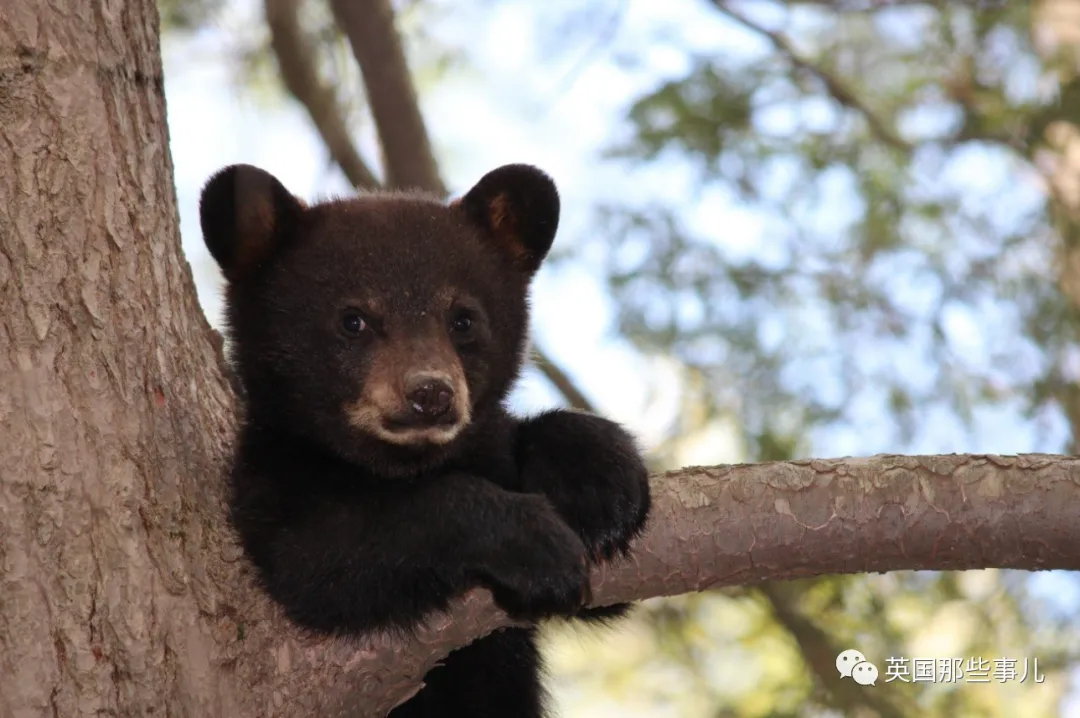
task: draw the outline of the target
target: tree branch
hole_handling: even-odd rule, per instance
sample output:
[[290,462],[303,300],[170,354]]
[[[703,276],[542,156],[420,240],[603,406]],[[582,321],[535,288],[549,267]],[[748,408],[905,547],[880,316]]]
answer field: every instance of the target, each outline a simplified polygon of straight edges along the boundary
[[912,146],[897,133],[886,121],[881,118],[842,80],[831,72],[801,55],[784,35],[764,27],[731,7],[726,0],[710,0],[713,6],[726,16],[751,31],[765,38],[795,67],[811,74],[821,82],[830,96],[843,106],[856,111],[864,117],[871,131],[879,140],[896,149],[906,153],[912,151]]
[[544,352],[539,348],[533,345],[532,352],[534,362],[538,368],[551,383],[564,397],[572,408],[593,413],[600,413],[595,406],[579,388],[570,376]]
[[400,37],[395,26],[393,10],[388,0],[331,0],[331,5],[338,23],[347,36],[361,70],[370,106],[384,153],[386,184],[392,188],[422,189],[443,196],[446,191],[440,176],[420,109]]
[[296,0],[265,0],[265,13],[271,36],[271,47],[276,57],[283,83],[287,90],[303,104],[333,159],[354,186],[362,190],[370,190],[379,186],[378,181],[359,153],[352,140],[334,90],[319,75],[312,46],[300,27]]
[[[1023,569],[1080,569],[1080,526],[1074,511],[1080,500],[1080,458],[1049,456],[889,456],[860,459],[810,460],[686,469],[653,478],[654,509],[647,536],[636,545],[631,561],[596,569],[593,592],[597,605],[741,585],[827,574],[917,570],[960,570],[992,567]],[[271,706],[270,715],[296,716],[380,715],[418,690],[423,674],[448,652],[510,623],[485,592],[478,589],[410,637],[376,636],[357,641],[333,641],[301,637],[266,608],[243,613],[263,616],[249,623],[247,641],[264,641],[237,661],[235,678],[247,684],[252,708]],[[269,670],[275,674],[272,681],[261,680]]]

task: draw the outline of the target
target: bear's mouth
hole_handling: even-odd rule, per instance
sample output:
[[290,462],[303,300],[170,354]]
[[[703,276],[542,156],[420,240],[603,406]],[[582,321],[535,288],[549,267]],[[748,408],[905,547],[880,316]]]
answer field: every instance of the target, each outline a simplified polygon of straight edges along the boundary
[[434,421],[418,421],[414,418],[404,419],[393,417],[383,417],[378,435],[382,439],[393,444],[416,446],[433,444],[442,445],[453,441],[467,425],[456,411],[452,410]]
[[389,443],[404,446],[444,445],[453,441],[465,426],[461,422],[451,424],[427,425],[422,426],[388,425],[378,434],[379,438]]
[[447,415],[433,422],[423,422],[412,420],[404,420],[393,418],[383,418],[383,427],[391,431],[406,431],[432,429],[438,429],[440,430],[455,426],[460,423],[459,417]]

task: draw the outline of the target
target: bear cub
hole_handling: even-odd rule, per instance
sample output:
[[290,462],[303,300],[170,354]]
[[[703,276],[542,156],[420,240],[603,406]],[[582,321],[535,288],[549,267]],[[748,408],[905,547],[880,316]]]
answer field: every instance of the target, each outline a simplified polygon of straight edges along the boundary
[[[486,174],[466,195],[448,204],[420,193],[377,193],[307,205],[261,168],[235,164],[210,177],[200,197],[200,221],[206,245],[225,275],[226,327],[245,404],[230,480],[230,519],[262,588],[302,627],[325,634],[356,635],[378,630],[409,630],[474,586],[486,587],[511,616],[531,622],[552,616],[602,619],[620,615],[625,607],[590,608],[589,565],[623,556],[642,529],[651,505],[646,468],[631,436],[616,423],[586,413],[556,409],[527,419],[510,415],[504,404],[527,353],[530,283],[553,243],[561,209],[556,186],[546,174],[528,165],[506,165]],[[499,631],[451,654],[427,675],[420,693],[391,712],[391,716],[506,716],[538,718],[545,712],[534,627]]]

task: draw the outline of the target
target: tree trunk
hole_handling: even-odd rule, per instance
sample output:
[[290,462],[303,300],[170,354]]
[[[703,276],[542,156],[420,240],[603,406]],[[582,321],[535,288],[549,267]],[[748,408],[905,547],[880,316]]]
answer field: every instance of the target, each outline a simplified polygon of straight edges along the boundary
[[219,586],[235,586],[235,549],[222,538],[220,477],[232,427],[233,403],[181,249],[166,122],[156,9],[153,1],[17,0],[0,8],[0,304],[3,308],[0,365],[0,716],[135,715],[225,715],[210,703],[208,685],[223,679],[211,638],[229,606]]
[[[473,593],[407,643],[376,635],[355,643],[303,637],[256,591],[224,520],[222,473],[232,438],[234,407],[219,349],[200,310],[180,245],[165,114],[156,11],[152,0],[17,0],[0,9],[0,538],[0,718],[100,715],[229,718],[379,715],[417,689],[424,670],[449,651],[507,622],[483,592]],[[1058,457],[887,457],[689,470],[656,479],[657,513],[632,563],[598,573],[595,596],[607,602],[810,574],[910,568],[1080,567],[1080,526],[1070,510],[1080,499],[1080,461]]]

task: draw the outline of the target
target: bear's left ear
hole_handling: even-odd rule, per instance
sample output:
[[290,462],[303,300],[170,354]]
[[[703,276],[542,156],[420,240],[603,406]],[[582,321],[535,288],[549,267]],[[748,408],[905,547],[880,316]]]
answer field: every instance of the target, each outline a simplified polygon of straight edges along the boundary
[[513,164],[502,166],[484,175],[475,186],[450,206],[463,209],[471,221],[480,226],[499,252],[509,260],[513,267],[531,277],[545,258],[553,242],[558,225],[560,210],[560,199],[554,182],[547,174],[532,165]]

